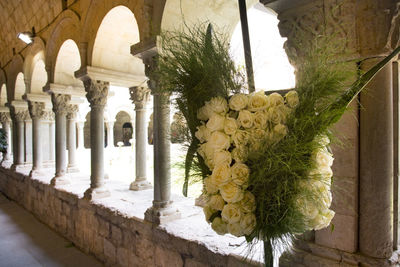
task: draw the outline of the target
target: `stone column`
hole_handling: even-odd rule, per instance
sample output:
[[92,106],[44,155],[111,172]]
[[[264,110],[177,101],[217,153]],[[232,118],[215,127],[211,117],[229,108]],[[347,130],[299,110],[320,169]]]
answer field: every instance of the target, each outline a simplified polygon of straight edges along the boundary
[[40,170],[42,169],[43,156],[42,153],[41,130],[42,120],[45,115],[44,109],[45,107],[45,103],[39,102],[34,102],[28,101],[29,108],[29,112],[32,119],[32,134],[33,144],[32,142],[33,148],[33,164],[30,176],[40,174]]
[[[391,257],[393,250],[393,223],[392,216],[393,194],[393,119],[392,64],[387,64],[375,77],[369,84],[367,89],[361,95],[361,103],[362,107],[360,115],[360,199],[359,205],[360,209],[359,222],[359,248],[361,253],[374,258],[387,258]],[[364,60],[361,66],[363,70],[367,70],[382,59],[382,58]]]
[[112,121],[110,121],[106,123],[107,131],[107,148],[114,148],[114,122]]
[[16,132],[15,137],[16,135],[16,139],[15,146],[16,144],[15,151],[13,169],[16,169],[24,164],[24,144],[25,146],[24,139],[24,123],[25,119],[28,115],[26,110],[17,110],[14,115],[16,123],[15,124]]
[[67,171],[68,173],[72,173],[79,172],[76,161],[76,124],[75,120],[76,118],[76,114],[78,110],[78,106],[76,105],[71,105],[68,107],[67,120],[68,124],[67,128],[68,132],[67,136],[68,156],[68,164]]
[[70,183],[70,182],[65,175],[66,173],[67,162],[66,153],[66,116],[69,103],[71,97],[70,95],[56,94],[53,93],[52,95],[53,110],[55,114],[56,128],[56,142],[56,166],[55,177],[51,181],[51,185],[61,185]]
[[24,138],[25,146],[24,164],[28,165],[32,164],[32,121],[28,113],[27,114],[24,124],[25,124]]
[[84,80],[85,89],[87,93],[86,96],[90,104],[91,109],[90,116],[90,131],[91,139],[90,137],[91,149],[91,184],[89,189],[85,193],[85,198],[90,199],[96,199],[110,196],[110,192],[105,188],[104,181],[104,109],[107,99],[109,88],[109,82],[107,82],[96,80],[91,80],[88,76]]
[[172,206],[172,202],[170,198],[171,188],[170,152],[170,109],[169,96],[161,92],[158,87],[158,82],[154,70],[156,66],[156,57],[144,59],[146,76],[150,79],[148,83],[149,87],[152,91],[153,95],[154,111],[154,195],[153,206],[148,209],[145,213],[145,219],[155,224],[159,224],[165,222],[175,219],[180,218],[180,214],[177,209]]
[[136,177],[134,182],[130,186],[130,190],[135,190],[135,191],[148,189],[152,188],[151,182],[147,181],[146,169],[146,148],[147,144],[146,135],[146,105],[149,99],[150,93],[150,89],[143,87],[133,87],[129,89],[130,91],[131,99],[135,105],[136,116],[135,135],[136,142],[135,153],[135,161]]
[[4,112],[0,113],[0,119],[3,128],[7,137],[7,149],[4,153],[3,151],[3,157],[2,162],[9,161],[11,160],[11,151],[12,147],[11,138],[11,121],[10,116],[8,112]]
[[84,122],[77,122],[78,136],[78,150],[83,150],[84,148]]
[[50,162],[54,162],[55,160],[55,119],[54,112],[49,119],[49,145],[50,143],[49,150],[49,160]]

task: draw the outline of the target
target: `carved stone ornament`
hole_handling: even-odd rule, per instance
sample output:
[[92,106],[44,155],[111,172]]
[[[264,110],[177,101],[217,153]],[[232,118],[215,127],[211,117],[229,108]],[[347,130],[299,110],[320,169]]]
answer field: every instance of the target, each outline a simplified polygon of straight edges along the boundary
[[84,83],[85,91],[87,92],[86,96],[89,103],[90,103],[90,107],[94,107],[98,106],[103,107],[106,105],[109,87],[109,82],[101,81],[98,80],[94,81],[90,79],[88,79],[83,82]]
[[67,108],[67,119],[75,119],[76,117],[76,115],[78,111],[79,110],[78,105],[69,105]]
[[11,118],[10,120],[10,114],[7,112],[0,112],[0,122],[3,123],[10,122]]
[[50,110],[46,110],[45,112],[44,110],[44,114],[43,119],[44,119],[48,121],[53,121],[55,120],[55,116],[54,112]]
[[69,103],[70,99],[71,101],[71,97],[70,95],[58,94],[54,94],[54,92],[51,96],[53,105],[53,109],[54,113],[59,114],[65,115],[67,114],[67,110]]
[[136,86],[134,87],[129,88],[130,95],[130,99],[132,100],[134,104],[143,104],[148,101],[149,101],[150,94],[150,90],[148,88]]
[[45,107],[45,103],[39,102],[32,102],[30,101],[28,102],[29,112],[32,119],[42,119],[45,117],[45,113],[44,109]]
[[29,115],[27,110],[16,110],[14,115],[17,122],[24,122],[28,117],[29,119]]

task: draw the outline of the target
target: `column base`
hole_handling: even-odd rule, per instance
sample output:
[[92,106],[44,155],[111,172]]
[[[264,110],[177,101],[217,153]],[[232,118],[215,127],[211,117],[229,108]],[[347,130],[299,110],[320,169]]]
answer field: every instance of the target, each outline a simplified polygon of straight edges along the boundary
[[145,190],[153,188],[152,184],[147,180],[146,179],[142,180],[144,179],[137,181],[137,180],[131,183],[129,189],[134,191],[138,191]]
[[52,186],[56,186],[70,184],[70,180],[64,175],[62,176],[56,176],[52,178],[51,183]]
[[31,170],[29,174],[29,177],[31,177],[44,176],[45,174],[41,169],[37,169],[35,170]]
[[102,187],[98,188],[90,188],[85,191],[84,195],[84,199],[90,200],[94,200],[104,198],[111,196],[111,195],[110,191],[106,188]]
[[158,225],[161,224],[169,222],[181,218],[181,214],[178,209],[175,208],[169,204],[166,207],[160,208],[155,207],[153,202],[153,206],[146,210],[145,215],[145,220],[153,223]]
[[78,173],[80,171],[78,167],[74,165],[70,166],[68,166],[67,169],[67,173]]
[[12,170],[18,172],[19,172],[23,171],[27,169],[27,166],[23,164],[12,164],[11,169]]

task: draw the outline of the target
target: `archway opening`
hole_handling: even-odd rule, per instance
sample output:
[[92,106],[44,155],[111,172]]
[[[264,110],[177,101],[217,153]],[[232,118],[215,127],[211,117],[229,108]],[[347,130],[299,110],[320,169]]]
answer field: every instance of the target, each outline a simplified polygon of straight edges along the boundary
[[133,129],[132,125],[131,123],[132,119],[127,112],[123,111],[119,111],[121,112],[118,112],[115,118],[114,129],[114,145],[117,146],[118,142],[122,142],[124,147],[125,146],[130,146],[130,139],[132,139]]
[[[294,68],[290,64],[287,56],[283,47],[286,38],[282,38],[279,33],[277,15],[271,10],[265,7],[262,4],[258,3],[248,10],[248,17],[249,33],[250,37],[256,90],[276,90],[293,88],[295,84]],[[242,29],[239,21],[234,31],[231,39],[230,52],[236,64],[245,70],[245,62],[243,48]]]
[[0,92],[0,106],[5,106],[5,105],[7,102],[7,91],[6,86],[4,83],[1,87]]
[[124,6],[117,6],[109,11],[103,19],[101,24],[97,32],[94,44],[92,56],[92,66],[112,70],[128,73],[144,75],[144,67],[141,60],[132,56],[130,53],[130,46],[140,41],[138,25],[134,15],[130,9]]
[[39,93],[39,94],[43,92],[43,88],[46,84],[47,80],[47,73],[45,69],[45,63],[40,58],[35,64],[32,72],[30,89],[30,93]]
[[15,85],[14,100],[22,100],[22,96],[25,94],[26,90],[24,78],[24,76],[22,72],[19,72],[17,76]]
[[72,85],[81,85],[81,82],[74,77],[74,72],[80,68],[81,64],[79,50],[76,44],[72,39],[68,39],[61,46],[57,56],[56,61],[54,75],[54,82],[59,84]]

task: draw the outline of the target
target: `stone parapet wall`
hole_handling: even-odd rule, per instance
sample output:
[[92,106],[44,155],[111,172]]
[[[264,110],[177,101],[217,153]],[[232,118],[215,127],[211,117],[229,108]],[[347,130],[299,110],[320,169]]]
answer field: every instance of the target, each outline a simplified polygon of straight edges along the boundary
[[72,242],[83,251],[94,256],[107,265],[126,266],[246,266],[252,265],[237,256],[230,254],[217,253],[209,249],[199,241],[183,239],[165,231],[162,227],[155,226],[139,218],[125,216],[117,211],[85,200],[74,194],[53,187],[40,180],[32,179],[24,174],[12,171],[8,168],[0,167],[0,191],[35,215],[38,219]]

